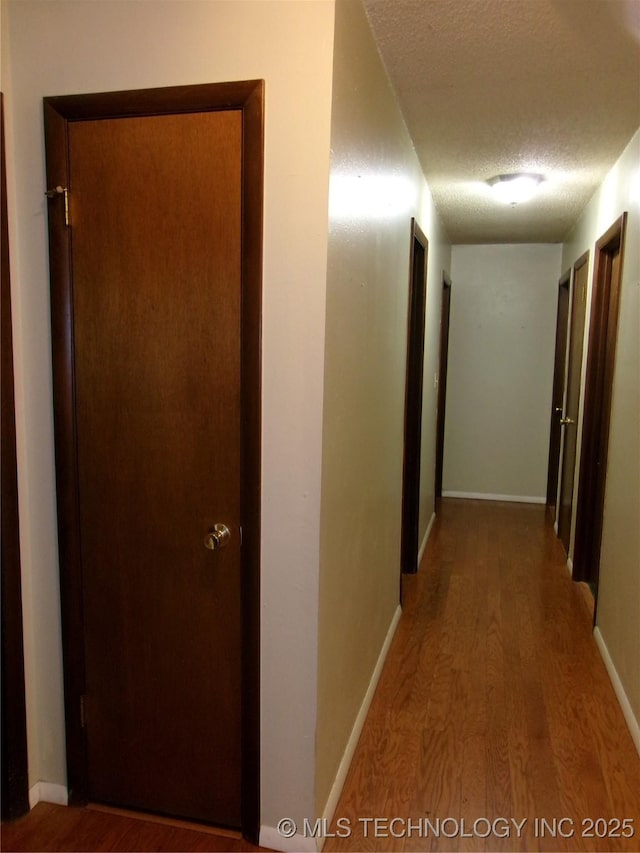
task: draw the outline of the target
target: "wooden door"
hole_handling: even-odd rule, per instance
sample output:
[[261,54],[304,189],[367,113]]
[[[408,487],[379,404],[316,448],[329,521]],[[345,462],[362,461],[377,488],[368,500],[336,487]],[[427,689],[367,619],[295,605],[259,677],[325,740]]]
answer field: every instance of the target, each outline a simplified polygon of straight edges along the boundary
[[565,389],[566,350],[568,333],[570,270],[560,279],[558,293],[554,370],[552,392],[552,400],[550,422],[550,434],[546,502],[555,520],[556,514],[556,509],[562,426],[560,422],[563,415],[563,408]]
[[[72,396],[77,504],[77,599],[82,625],[83,667],[80,703],[87,799],[237,827],[243,824],[243,663],[246,650],[243,532],[255,538],[256,519],[248,517],[246,491],[256,489],[244,470],[246,453],[243,332],[248,331],[243,309],[243,110],[209,109],[151,115],[117,115],[66,122],[69,255],[70,368],[73,376]],[[50,218],[59,228],[60,206],[53,194]],[[57,148],[54,121],[47,148]],[[63,378],[56,388],[60,406],[64,397]],[[52,255],[60,248],[53,228]]]
[[577,428],[580,397],[588,276],[588,252],[575,263],[573,276],[569,350],[569,359],[567,369],[567,386],[562,439],[562,465],[558,514],[558,534],[568,556],[573,513],[573,503],[577,442]]
[[585,398],[574,552],[574,579],[589,582],[593,587],[596,598],[596,606],[605,493],[610,419],[617,338],[620,292],[627,215],[625,212],[596,243],[594,274],[585,389]]
[[440,333],[440,347],[438,385],[436,437],[435,488],[434,492],[436,500],[442,496],[442,490],[445,426],[446,396],[449,335],[451,288],[451,281],[445,273],[443,273],[443,282]]
[[407,361],[405,402],[405,425],[404,444],[401,564],[403,572],[414,573],[418,570],[420,481],[421,451],[424,344],[425,329],[428,240],[412,218],[409,293]]

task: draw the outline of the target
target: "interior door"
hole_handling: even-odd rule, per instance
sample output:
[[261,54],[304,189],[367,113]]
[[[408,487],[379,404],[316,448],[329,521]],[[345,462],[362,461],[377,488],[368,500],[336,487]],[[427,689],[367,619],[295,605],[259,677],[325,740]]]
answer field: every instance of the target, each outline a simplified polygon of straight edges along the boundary
[[596,243],[585,391],[584,421],[580,465],[580,472],[574,553],[574,579],[588,582],[592,585],[596,599],[596,607],[606,482],[609,434],[617,337],[621,284],[627,215],[625,212]]
[[577,440],[577,426],[579,409],[586,309],[586,301],[588,278],[588,253],[581,257],[574,267],[570,328],[569,357],[567,372],[567,386],[565,412],[561,422],[563,426],[562,445],[562,466],[558,515],[558,534],[562,542],[566,553],[569,554],[573,509],[574,479],[575,475]]
[[565,387],[566,350],[568,334],[570,274],[570,270],[560,279],[558,293],[554,367],[550,424],[550,434],[546,502],[555,520],[556,510],[562,427],[560,422],[563,415],[563,410]]
[[[242,825],[243,747],[243,664],[247,653],[242,624],[246,590],[243,575],[243,451],[247,445],[243,423],[243,223],[243,111],[237,108],[154,115],[129,115],[67,121],[66,130],[70,300],[69,304],[77,512],[78,608],[81,612],[83,665],[81,719],[86,769],[85,799],[238,827]],[[55,267],[63,187],[51,193],[52,254]],[[62,401],[57,402],[59,473],[69,483],[61,458],[65,458]],[[63,579],[63,604],[67,623],[78,619]],[[63,542],[61,572],[68,573],[74,549]],[[63,541],[70,514],[58,498]],[[64,665],[74,671],[68,642]],[[54,286],[54,316],[62,316]]]
[[418,570],[421,449],[424,345],[426,306],[428,240],[413,218],[412,218],[409,293],[407,360],[405,404],[405,417],[401,551],[402,572],[414,573]]
[[442,300],[440,332],[440,348],[438,386],[437,417],[436,434],[435,492],[435,499],[442,497],[445,424],[447,376],[450,316],[451,281],[445,273],[443,274]]

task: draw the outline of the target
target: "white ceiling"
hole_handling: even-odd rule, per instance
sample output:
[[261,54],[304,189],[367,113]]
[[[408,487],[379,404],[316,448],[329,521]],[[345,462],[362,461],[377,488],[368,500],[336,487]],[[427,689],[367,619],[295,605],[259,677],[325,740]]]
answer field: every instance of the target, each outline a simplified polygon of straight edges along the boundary
[[[640,0],[364,0],[372,29],[449,238],[454,243],[562,242],[595,190],[640,125]],[[546,178],[535,200],[515,207],[502,205],[489,198],[483,182],[494,175],[516,171],[542,172]]]

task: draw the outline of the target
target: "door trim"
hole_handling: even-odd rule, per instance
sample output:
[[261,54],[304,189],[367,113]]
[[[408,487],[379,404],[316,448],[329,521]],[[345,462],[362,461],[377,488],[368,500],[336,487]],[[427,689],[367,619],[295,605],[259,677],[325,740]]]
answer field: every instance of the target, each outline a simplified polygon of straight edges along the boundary
[[[442,497],[443,463],[444,459],[445,422],[446,404],[446,394],[448,363],[448,353],[450,318],[451,279],[443,269],[442,278],[442,298],[440,332],[440,349],[437,402],[436,439],[435,482],[434,493],[436,501]],[[449,302],[445,304],[445,297]]]
[[[581,274],[584,268],[584,289],[585,305],[588,292],[588,266],[591,252],[587,249],[573,264],[571,281],[563,403],[563,415],[575,419],[576,423],[564,426],[561,432],[561,449],[559,461],[557,502],[556,511],[556,531],[568,558],[570,547],[570,541],[575,511],[574,504],[577,482],[576,473],[577,449],[577,434],[572,461],[567,454],[569,445],[568,428],[577,430],[582,392],[582,366],[584,362],[584,341],[587,317],[583,317],[580,331],[576,340],[576,325],[579,308],[576,298],[578,294],[578,286],[582,287]],[[572,384],[571,380],[575,365],[576,347],[579,347],[579,357],[577,386]],[[571,492],[571,498],[568,502],[562,503],[567,489]]]
[[[563,414],[567,380],[567,345],[569,337],[571,268],[561,276],[558,285],[558,294],[553,387],[550,420],[550,430],[546,498],[546,507],[555,507],[555,515],[557,519],[557,495],[560,476],[559,469],[562,441],[561,427],[559,422]],[[566,316],[563,330],[561,306],[562,293],[566,289]],[[556,405],[559,396],[561,404],[559,408]]]
[[[411,223],[411,240],[409,274],[409,289],[404,437],[402,519],[401,542],[401,567],[403,573],[416,573],[418,568],[417,562],[419,547],[419,520],[422,414],[425,324],[427,289],[428,240],[413,217]],[[425,256],[420,280],[416,276],[416,246],[420,247]]]
[[[596,242],[586,372],[584,408],[573,563],[573,578],[577,581],[586,581],[595,584],[596,608],[605,493],[608,447],[621,283],[623,271],[627,214],[625,211]],[[619,274],[614,278],[612,274],[612,256],[618,253],[620,257]]]
[[[260,815],[260,707],[259,703],[261,437],[261,323],[264,145],[264,80],[236,82],[44,98],[47,187],[68,187],[67,134],[68,122],[119,117],[135,117],[221,110],[241,110],[243,131],[242,178],[241,363],[241,503],[243,588],[242,593],[243,640],[242,666],[242,832],[249,841],[258,844]],[[85,669],[83,641],[79,498],[75,401],[72,280],[71,271],[71,229],[65,226],[62,193],[49,201],[49,226],[55,439],[65,705],[69,802],[86,803],[88,788],[86,743],[81,718],[81,697],[84,693]]]

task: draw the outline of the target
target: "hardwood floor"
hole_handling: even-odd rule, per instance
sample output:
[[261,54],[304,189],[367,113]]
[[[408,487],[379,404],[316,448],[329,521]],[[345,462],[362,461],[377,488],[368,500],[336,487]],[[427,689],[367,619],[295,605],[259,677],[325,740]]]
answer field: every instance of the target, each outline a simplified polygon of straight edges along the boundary
[[239,851],[259,851],[264,848],[253,846],[241,838],[238,833],[227,832],[196,824],[93,806],[87,808],[67,807],[40,802],[29,814],[19,820],[2,824],[2,851],[118,851],[125,853],[132,851],[183,851],[187,853],[201,851],[235,853]]
[[[592,600],[587,588],[570,580],[562,548],[540,506],[444,499],[419,574],[404,578],[404,611],[336,812],[324,851],[381,850],[406,851],[443,850],[640,851],[640,761],[592,635]],[[629,834],[634,829],[631,839],[611,836]]]
[[[567,571],[564,553],[542,506],[443,500],[419,574],[404,578],[404,610],[330,830],[324,849],[330,851],[468,851],[640,851],[640,762],[592,635],[592,600],[586,585],[572,583]],[[258,850],[237,837],[217,835],[208,828],[129,815],[39,804],[25,819],[2,827],[2,850],[9,851],[171,851]],[[630,826],[634,838],[613,837],[627,833]]]

